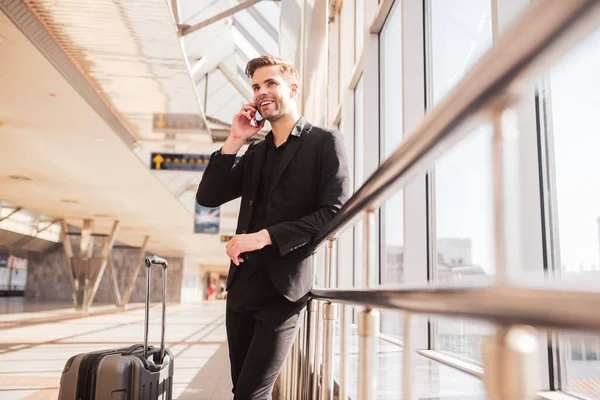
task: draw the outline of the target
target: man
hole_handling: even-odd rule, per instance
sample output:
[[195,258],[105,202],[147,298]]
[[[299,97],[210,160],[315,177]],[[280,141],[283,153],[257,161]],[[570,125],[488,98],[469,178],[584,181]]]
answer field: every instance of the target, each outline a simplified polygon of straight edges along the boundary
[[[272,56],[262,56],[247,63],[246,73],[252,80],[254,103],[245,105],[233,119],[230,135],[220,150],[213,153],[199,186],[196,198],[199,204],[208,207],[216,207],[237,197],[242,197],[236,234],[225,248],[231,261],[227,285],[226,322],[234,397],[238,400],[270,399],[274,384],[293,342],[313,280],[312,240],[333,217],[349,196],[349,177],[343,139],[339,132],[313,126],[299,114],[296,103],[298,96],[298,72],[290,63]],[[257,124],[255,117],[256,110],[271,124],[272,129],[263,140],[252,144],[235,166],[235,157],[242,146],[265,125],[263,120]]]

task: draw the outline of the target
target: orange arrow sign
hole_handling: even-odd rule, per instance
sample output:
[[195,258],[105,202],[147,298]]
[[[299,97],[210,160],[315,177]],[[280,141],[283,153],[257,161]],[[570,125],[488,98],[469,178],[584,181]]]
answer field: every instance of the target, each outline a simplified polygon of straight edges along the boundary
[[156,169],[160,169],[161,165],[162,164],[164,160],[162,156],[160,155],[156,155],[153,159],[153,161],[156,165]]
[[156,126],[160,128],[163,128],[166,124],[165,120],[164,122],[164,117],[161,113],[156,123]]

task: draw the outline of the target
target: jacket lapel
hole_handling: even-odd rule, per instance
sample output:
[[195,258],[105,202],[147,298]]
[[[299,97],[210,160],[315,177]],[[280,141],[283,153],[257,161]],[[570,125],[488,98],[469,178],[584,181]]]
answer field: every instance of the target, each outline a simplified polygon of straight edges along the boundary
[[309,133],[312,126],[304,117],[301,117],[296,125],[293,129],[290,135],[296,137],[293,139],[289,138],[283,154],[278,166],[276,167],[268,198],[270,198],[273,191],[280,179],[285,169],[296,153],[304,136]]

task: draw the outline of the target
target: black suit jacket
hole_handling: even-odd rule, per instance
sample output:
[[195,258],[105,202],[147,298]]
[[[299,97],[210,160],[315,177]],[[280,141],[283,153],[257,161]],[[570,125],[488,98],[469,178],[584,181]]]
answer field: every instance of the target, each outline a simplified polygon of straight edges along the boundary
[[[311,290],[313,277],[312,253],[314,249],[312,240],[333,217],[350,196],[347,160],[343,137],[340,132],[313,126],[301,117],[291,133],[300,140],[289,140],[275,172],[271,189],[267,201],[267,219],[269,232],[278,254],[265,262],[270,278],[279,292],[291,301],[299,301]],[[213,153],[199,186],[196,197],[198,204],[207,207],[216,207],[238,197],[242,197],[236,234],[247,233],[253,211],[253,205],[260,180],[267,145],[264,140],[252,144],[234,167],[234,158],[224,156],[218,151]],[[229,289],[237,268],[244,268],[243,263],[238,267],[231,262],[227,285]]]

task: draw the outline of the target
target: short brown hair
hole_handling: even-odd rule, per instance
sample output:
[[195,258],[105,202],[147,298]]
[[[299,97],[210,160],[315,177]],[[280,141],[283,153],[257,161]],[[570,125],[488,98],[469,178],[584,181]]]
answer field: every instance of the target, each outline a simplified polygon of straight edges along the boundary
[[270,55],[262,55],[251,60],[247,64],[245,73],[251,79],[258,68],[269,66],[280,66],[281,74],[288,84],[294,83],[298,84],[299,80],[299,76],[298,72],[292,63],[277,57]]

